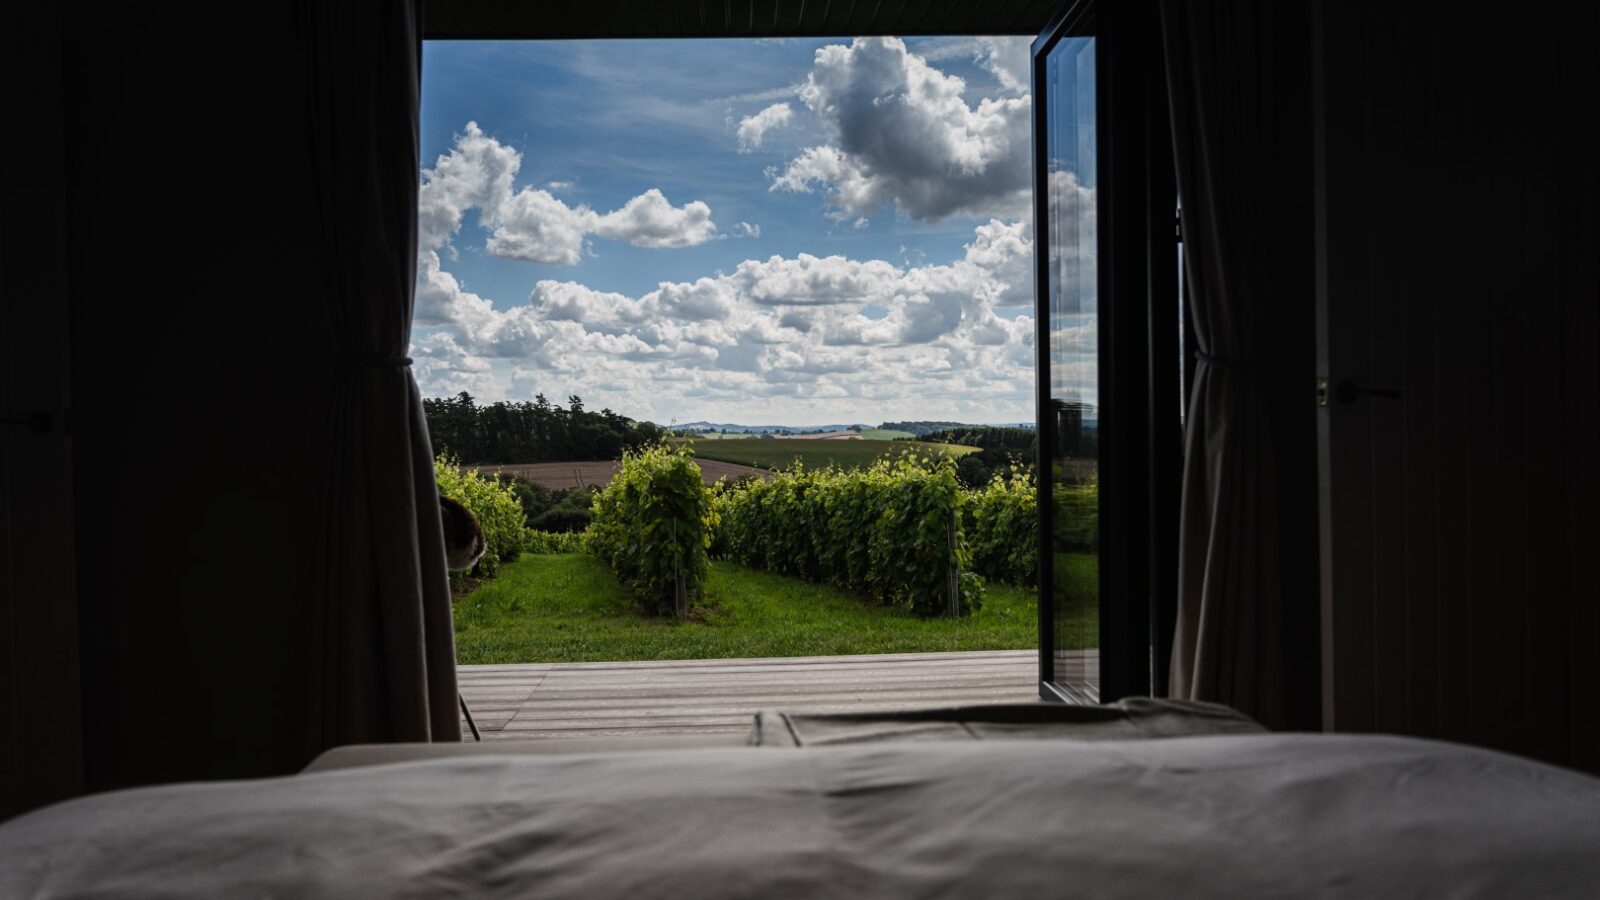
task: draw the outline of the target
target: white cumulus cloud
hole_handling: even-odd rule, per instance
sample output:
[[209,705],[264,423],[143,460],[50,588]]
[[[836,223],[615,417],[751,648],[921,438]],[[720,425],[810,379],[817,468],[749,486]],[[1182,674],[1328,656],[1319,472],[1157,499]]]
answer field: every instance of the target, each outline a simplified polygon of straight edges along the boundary
[[[414,371],[427,393],[580,394],[590,406],[655,419],[862,421],[914,409],[919,416],[971,421],[1032,419],[1034,238],[1031,227],[1031,154],[1028,41],[981,37],[934,44],[923,57],[895,38],[859,39],[818,49],[803,84],[728,101],[770,104],[736,122],[739,153],[788,148],[790,135],[808,135],[803,149],[785,154],[763,181],[770,190],[822,195],[837,238],[873,223],[973,219],[965,248],[936,262],[902,247],[899,261],[801,253],[751,258],[702,277],[662,281],[646,292],[603,291],[573,280],[540,279],[521,301],[495,302],[447,271],[469,226],[490,255],[549,264],[576,264],[603,240],[654,248],[688,247],[721,237],[760,237],[760,225],[742,221],[720,234],[707,203],[688,197],[681,207],[650,185],[609,212],[575,202],[569,181],[517,187],[523,155],[469,122],[449,150],[421,173]],[[1057,284],[1078,301],[1079,315],[1056,317],[1057,378],[1093,403],[1095,190],[1052,165],[1049,200],[1078,231],[1063,230],[1046,254]],[[969,60],[985,71],[973,77],[992,97],[969,97],[967,82],[932,65],[940,60]]]
[[757,304],[772,306],[802,306],[881,302],[892,295],[901,278],[901,271],[884,260],[856,261],[838,255],[822,258],[802,253],[791,259],[774,255],[765,261],[747,260],[739,264],[731,279],[748,299]]
[[585,235],[596,230],[598,216],[586,207],[571,208],[545,190],[525,188],[510,197],[497,208],[483,215],[493,226],[493,231],[485,244],[485,249],[495,256],[525,261],[552,264],[575,265],[581,260]]
[[709,206],[701,201],[693,201],[681,207],[673,207],[658,188],[651,189],[631,199],[620,209],[598,217],[593,228],[594,233],[604,237],[628,242],[637,246],[657,248],[693,246],[709,240],[717,231]]
[[978,48],[975,58],[979,65],[994,75],[1004,90],[1019,94],[1028,93],[1031,88],[1031,39],[1026,37],[1004,36],[980,36],[975,38]]
[[[962,255],[943,265],[902,266],[886,261],[802,254],[745,260],[731,271],[685,281],[666,281],[640,296],[597,290],[575,281],[539,280],[525,302],[502,308],[461,286],[429,251],[419,272],[418,324],[434,332],[416,340],[419,384],[432,393],[496,386],[495,372],[516,391],[582,395],[588,403],[662,421],[755,411],[801,421],[861,419],[863,410],[915,409],[960,420],[1030,419],[1033,387],[1031,318],[996,310],[1025,304],[1031,296],[1031,235],[1024,224],[993,220],[977,226]],[[1081,327],[1060,340],[1093,340]]]
[[[709,205],[697,200],[675,208],[659,189],[651,187],[611,212],[599,213],[584,205],[570,206],[547,190],[528,187],[512,189],[522,161],[521,153],[486,134],[473,121],[457,136],[450,152],[439,156],[432,168],[423,170],[419,194],[419,251],[443,250],[459,233],[466,211],[476,208],[480,225],[491,232],[483,247],[493,255],[536,263],[574,265],[581,261],[587,236],[592,235],[650,248],[686,247],[706,242],[717,234]],[[550,182],[550,189],[566,189],[568,182]]]
[[419,193],[419,248],[438,249],[450,241],[459,230],[464,213],[471,208],[492,212],[498,210],[511,195],[514,178],[521,164],[521,154],[485,135],[475,122],[469,122],[463,134],[457,135],[451,152],[440,156],[432,169],[424,170]]
[[770,130],[787,124],[792,120],[793,110],[788,102],[773,104],[752,115],[742,118],[737,127],[738,148],[741,153],[748,153],[761,147],[766,133]]
[[433,396],[451,395],[464,391],[480,395],[494,392],[500,387],[488,359],[468,354],[450,333],[438,332],[421,338],[411,344],[409,354],[413,359],[413,373],[419,383]]
[[[800,98],[834,136],[834,141],[807,148],[774,175],[770,189],[800,192],[824,189],[839,218],[863,215],[890,205],[921,221],[937,221],[956,215],[1018,219],[1027,214],[1030,191],[1030,99],[1026,96],[983,98],[975,107],[966,103],[964,79],[938,71],[896,38],[858,38],[849,45],[828,45],[816,51],[813,68],[800,92]],[[1012,71],[1009,55],[986,52],[1003,84]]]

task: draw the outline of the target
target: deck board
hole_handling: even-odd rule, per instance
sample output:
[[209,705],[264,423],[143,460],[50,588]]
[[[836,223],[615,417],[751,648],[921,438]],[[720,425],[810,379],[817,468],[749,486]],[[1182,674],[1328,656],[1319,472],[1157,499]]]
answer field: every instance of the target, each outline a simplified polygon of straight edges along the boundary
[[[1037,652],[1024,650],[783,658],[643,661],[510,665],[464,665],[458,668],[461,688],[485,741],[671,734],[724,734],[748,732],[755,712],[764,709],[821,712],[868,712],[971,704],[1037,702]],[[1073,662],[1094,667],[1097,653],[1084,650]]]

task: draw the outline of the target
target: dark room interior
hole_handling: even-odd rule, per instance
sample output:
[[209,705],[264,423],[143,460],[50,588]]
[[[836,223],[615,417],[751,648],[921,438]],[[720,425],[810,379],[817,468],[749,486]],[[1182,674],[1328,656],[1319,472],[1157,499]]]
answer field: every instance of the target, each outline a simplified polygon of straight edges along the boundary
[[[1599,191],[1596,182],[1600,15],[1593,4],[1542,4],[1483,20],[1447,4],[1011,0],[997,3],[777,0],[557,3],[416,2],[223,7],[25,5],[12,13],[13,128],[3,194],[7,287],[0,325],[0,545],[0,820],[72,798],[141,785],[293,776],[325,750],[347,744],[459,742],[455,658],[428,439],[408,354],[416,217],[418,84],[421,40],[981,34],[1037,35],[1035,71],[1060,35],[1092,34],[1099,43],[1100,255],[1103,491],[1102,593],[1131,599],[1102,615],[1101,703],[1144,697],[1222,703],[1295,740],[1391,734],[1516,755],[1590,793],[1570,815],[1600,821],[1600,365]],[[1497,884],[1487,857],[1479,896],[1583,896],[1600,865],[1560,869],[1572,845],[1551,850],[1562,877]],[[1180,278],[1200,311],[1185,373],[1171,328]],[[1177,378],[1192,392],[1186,437],[1163,416]],[[865,865],[834,876],[862,897],[879,889]],[[1181,193],[1185,270],[1172,261],[1173,203]],[[730,793],[684,762],[683,789]],[[1023,786],[951,789],[971,805]],[[1050,650],[1041,645],[1041,696],[1053,700]],[[1092,803],[1120,802],[1101,781]]]

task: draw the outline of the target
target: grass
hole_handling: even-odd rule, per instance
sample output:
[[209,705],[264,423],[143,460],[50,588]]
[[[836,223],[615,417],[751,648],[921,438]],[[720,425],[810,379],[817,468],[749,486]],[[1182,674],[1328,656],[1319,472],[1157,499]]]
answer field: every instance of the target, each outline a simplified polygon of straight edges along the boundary
[[[1027,649],[1038,646],[1035,590],[990,584],[982,610],[961,619],[919,619],[901,611],[882,607],[832,588],[756,571],[726,562],[713,562],[705,591],[705,606],[685,624],[641,614],[604,565],[588,554],[526,555],[504,567],[496,578],[462,600],[455,610],[458,661],[462,664],[804,656],[876,653]],[[1093,635],[1093,611],[1073,630]]]
[[863,439],[870,440],[894,440],[902,438],[914,438],[916,435],[911,432],[888,429],[864,429],[861,433]]
[[807,467],[820,468],[830,464],[843,468],[862,468],[882,457],[914,452],[959,456],[974,452],[979,448],[953,444],[875,440],[775,440],[715,441],[690,441],[696,455],[705,458],[769,469],[780,468],[801,460]]

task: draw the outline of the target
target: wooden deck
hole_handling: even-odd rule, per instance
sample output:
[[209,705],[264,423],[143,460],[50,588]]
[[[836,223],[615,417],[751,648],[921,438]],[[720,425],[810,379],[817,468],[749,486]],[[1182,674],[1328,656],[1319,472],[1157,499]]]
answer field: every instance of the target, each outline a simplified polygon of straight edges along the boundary
[[[748,732],[754,713],[762,709],[823,712],[859,712],[969,704],[1038,701],[1036,651],[1007,651],[784,658],[499,665],[464,665],[459,668],[460,687],[485,741],[681,734],[727,734]],[[1095,651],[1084,651],[1084,661],[1092,666]]]

